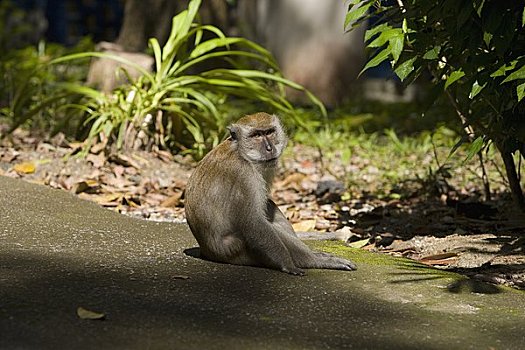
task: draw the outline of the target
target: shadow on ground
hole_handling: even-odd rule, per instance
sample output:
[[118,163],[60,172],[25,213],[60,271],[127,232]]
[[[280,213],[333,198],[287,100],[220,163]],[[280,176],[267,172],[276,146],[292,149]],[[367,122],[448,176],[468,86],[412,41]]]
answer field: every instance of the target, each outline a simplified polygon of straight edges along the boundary
[[[525,340],[524,310],[525,294],[506,290],[496,294],[449,293],[445,287],[458,278],[449,274],[441,279],[415,282],[394,273],[407,272],[386,256],[374,261],[373,254],[358,256],[351,252],[346,254],[358,260],[360,270],[353,272],[309,270],[306,277],[295,277],[267,269],[217,264],[187,256],[183,251],[197,246],[186,226],[135,220],[97,207],[63,192],[0,177],[0,348],[32,349],[71,348],[79,349],[108,348],[142,349],[149,348],[197,349],[312,349],[335,348],[378,349],[412,349],[519,348]],[[78,307],[105,313],[105,320],[82,320],[75,315]],[[400,276],[406,283],[396,283]]]

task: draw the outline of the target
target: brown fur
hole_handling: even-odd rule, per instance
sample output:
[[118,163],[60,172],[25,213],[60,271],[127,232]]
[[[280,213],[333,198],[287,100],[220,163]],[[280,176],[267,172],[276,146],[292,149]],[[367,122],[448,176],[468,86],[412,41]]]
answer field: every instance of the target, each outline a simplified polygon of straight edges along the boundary
[[348,270],[355,270],[355,265],[350,261],[324,253],[313,252],[297,237],[292,227],[284,215],[270,198],[269,193],[278,158],[286,146],[287,139],[279,119],[275,116],[264,113],[257,113],[240,119],[230,127],[232,136],[213,149],[200,163],[190,178],[186,191],[185,208],[188,223],[201,249],[201,255],[210,260],[234,264],[266,267],[297,275],[304,275],[302,268],[322,268]]

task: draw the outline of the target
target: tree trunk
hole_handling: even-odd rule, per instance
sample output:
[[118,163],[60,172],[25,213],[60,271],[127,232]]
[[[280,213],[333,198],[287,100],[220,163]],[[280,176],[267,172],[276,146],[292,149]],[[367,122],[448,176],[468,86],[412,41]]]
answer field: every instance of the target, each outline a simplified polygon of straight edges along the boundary
[[500,152],[504,163],[509,184],[512,196],[514,201],[522,212],[525,212],[525,199],[516,170],[513,157],[511,152],[504,152],[500,147]]
[[[363,37],[365,26],[361,26],[349,33],[344,33],[343,27],[347,8],[346,2],[339,0],[238,0],[239,8],[239,27],[250,37],[271,51],[279,64],[285,77],[307,88],[329,107],[334,107],[361,92],[360,83],[356,78],[365,61],[365,54]],[[304,93],[289,88],[286,97],[298,103],[308,102]]]
[[[125,5],[123,22],[116,43],[126,51],[135,52],[143,52],[147,47],[149,38],[155,37],[162,46],[170,35],[172,19],[176,14],[188,8],[189,0],[126,0]],[[224,30],[229,29],[230,21],[227,2],[224,0],[207,0],[202,3],[199,13],[203,23],[209,23],[215,25]]]
[[123,23],[116,43],[122,47],[125,51],[138,52],[144,51],[147,47],[149,37],[154,37],[158,39],[161,45],[166,41],[170,31],[172,17],[178,12],[187,6],[188,1],[156,0],[126,0],[125,5]]
[[[150,38],[156,38],[162,47],[168,38],[171,31],[172,18],[178,13],[186,9],[190,0],[127,0],[125,4],[123,22],[116,43],[99,43],[97,47],[99,51],[105,52],[128,59],[147,70],[151,70],[154,62],[151,56],[144,54]],[[134,80],[140,75],[138,71],[121,63],[109,58],[94,59],[90,67],[87,83],[100,89],[105,92],[110,92],[120,84],[128,82],[123,75],[117,76],[120,68],[124,67]],[[206,0],[200,8],[200,14],[204,23],[210,23],[226,29],[230,21],[228,3],[224,0]]]

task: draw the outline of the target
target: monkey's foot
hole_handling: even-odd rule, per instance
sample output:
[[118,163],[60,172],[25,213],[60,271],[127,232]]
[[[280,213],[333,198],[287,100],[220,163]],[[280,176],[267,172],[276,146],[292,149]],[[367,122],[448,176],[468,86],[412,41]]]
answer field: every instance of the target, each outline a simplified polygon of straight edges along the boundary
[[302,269],[295,267],[282,267],[281,270],[283,272],[294,275],[299,276],[303,276],[305,275],[305,271]]
[[321,260],[321,264],[320,268],[329,269],[345,270],[349,271],[356,270],[357,268],[356,264],[349,260],[331,255],[332,254],[321,252],[314,252]]

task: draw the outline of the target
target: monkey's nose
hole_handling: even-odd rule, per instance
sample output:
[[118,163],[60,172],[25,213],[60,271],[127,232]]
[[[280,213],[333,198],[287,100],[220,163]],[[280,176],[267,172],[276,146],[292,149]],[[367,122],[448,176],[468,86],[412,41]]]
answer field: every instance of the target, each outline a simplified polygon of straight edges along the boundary
[[265,137],[264,141],[264,145],[267,152],[271,152],[273,151],[273,147],[271,143],[272,142],[269,142]]

